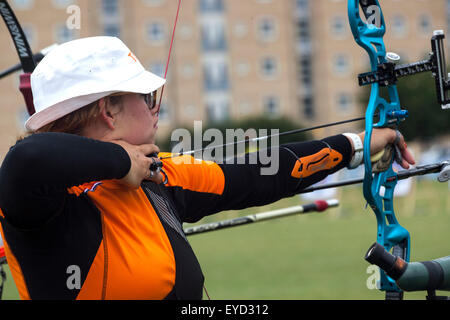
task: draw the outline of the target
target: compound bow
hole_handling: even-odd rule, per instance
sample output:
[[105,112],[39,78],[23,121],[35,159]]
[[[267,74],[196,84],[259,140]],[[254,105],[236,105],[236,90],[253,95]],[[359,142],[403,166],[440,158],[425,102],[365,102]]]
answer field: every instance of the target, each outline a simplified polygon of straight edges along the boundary
[[[366,137],[364,143],[364,156],[365,174],[363,184],[363,191],[365,199],[376,215],[377,223],[377,241],[388,251],[392,250],[394,255],[399,257],[406,261],[410,260],[410,233],[398,223],[394,210],[393,202],[394,190],[399,177],[392,167],[395,152],[385,152],[384,160],[387,166],[380,170],[376,169],[371,160],[370,147],[373,128],[380,128],[389,127],[397,130],[398,125],[408,117],[408,111],[402,109],[396,85],[398,78],[422,72],[431,71],[435,77],[439,101],[444,109],[449,108],[449,85],[446,70],[443,41],[444,36],[442,31],[435,32],[432,41],[432,50],[429,60],[398,66],[394,63],[400,58],[396,54],[387,52],[383,38],[386,32],[386,26],[381,7],[378,0],[348,0],[348,13],[350,26],[355,40],[370,56],[371,72],[358,75],[360,86],[371,84],[371,93],[366,112]],[[384,271],[380,270],[380,278],[379,289],[386,292],[386,299],[403,299],[403,293],[396,284]],[[381,87],[386,87],[388,91],[389,102],[381,96]],[[360,13],[360,8],[365,18],[364,22]]]

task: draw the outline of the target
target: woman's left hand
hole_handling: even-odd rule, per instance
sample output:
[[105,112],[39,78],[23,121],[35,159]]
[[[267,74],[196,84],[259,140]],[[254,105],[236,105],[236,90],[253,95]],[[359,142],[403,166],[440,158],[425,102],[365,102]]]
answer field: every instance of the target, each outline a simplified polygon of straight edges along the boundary
[[[403,169],[409,169],[410,165],[414,165],[415,161],[413,156],[409,150],[402,134],[397,131],[392,129],[388,128],[374,128],[373,130],[371,142],[371,156],[375,155],[379,153],[385,149],[387,145],[391,144],[395,144],[398,148],[402,156],[402,160],[399,164]],[[365,132],[358,134],[364,143]],[[400,134],[397,137],[397,132]]]

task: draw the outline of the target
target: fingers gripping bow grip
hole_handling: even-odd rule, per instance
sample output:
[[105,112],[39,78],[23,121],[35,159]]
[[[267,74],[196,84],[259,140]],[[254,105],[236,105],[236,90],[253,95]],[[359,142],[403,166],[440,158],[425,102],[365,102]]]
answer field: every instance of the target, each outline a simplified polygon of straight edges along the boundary
[[394,159],[398,164],[401,164],[403,160],[402,154],[400,150],[399,145],[402,136],[400,132],[396,129],[396,138],[393,144],[387,145],[384,150],[375,155],[371,157],[371,161],[373,165],[372,170],[373,173],[377,173],[384,172],[388,170],[392,164]]

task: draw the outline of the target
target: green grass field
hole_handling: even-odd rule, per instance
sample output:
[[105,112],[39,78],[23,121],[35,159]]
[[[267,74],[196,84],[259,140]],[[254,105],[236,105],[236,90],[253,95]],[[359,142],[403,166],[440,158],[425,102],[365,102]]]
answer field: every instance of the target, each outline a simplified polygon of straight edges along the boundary
[[[202,266],[206,280],[205,284],[211,299],[281,299],[286,300],[309,299],[384,299],[384,294],[376,290],[368,289],[366,283],[370,275],[366,271],[369,265],[363,258],[368,248],[376,239],[376,221],[371,209],[366,209],[360,186],[342,188],[338,197],[341,203],[340,207],[321,213],[290,217],[191,236],[190,242]],[[414,187],[411,196],[396,199],[396,211],[400,223],[411,232],[411,260],[427,260],[450,255],[450,193],[448,184],[440,184],[434,181],[420,180]],[[238,212],[225,212],[215,216],[206,218],[202,223],[290,206],[297,205],[301,202],[297,196],[262,208],[255,208]],[[8,271],[8,278],[3,299],[17,299],[18,295]],[[405,293],[405,299],[423,299],[426,293]]]

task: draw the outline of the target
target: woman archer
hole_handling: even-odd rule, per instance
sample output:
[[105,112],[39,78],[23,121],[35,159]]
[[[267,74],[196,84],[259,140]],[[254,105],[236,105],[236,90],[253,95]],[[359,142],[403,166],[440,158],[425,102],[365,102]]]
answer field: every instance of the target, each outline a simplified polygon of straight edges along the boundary
[[[200,266],[182,228],[182,222],[194,222],[221,211],[265,205],[293,195],[345,167],[355,168],[362,163],[361,147],[365,133],[336,135],[322,140],[283,145],[272,150],[279,153],[279,171],[273,175],[260,175],[261,164],[220,164],[204,161],[193,161],[188,155],[181,162],[169,157],[156,158],[150,155],[161,152],[155,144],[158,120],[157,94],[165,80],[145,70],[127,46],[115,37],[91,37],[68,42],[52,50],[38,65],[31,78],[36,113],[25,124],[31,134],[11,147],[0,168],[0,221],[7,259],[21,299],[202,299],[204,278]],[[402,166],[407,169],[414,161],[402,137],[390,129],[374,130],[371,142],[372,154],[378,153],[389,144],[397,144],[403,156]],[[163,162],[163,171],[150,171],[151,164]],[[318,154],[324,159],[320,166],[312,165]]]

